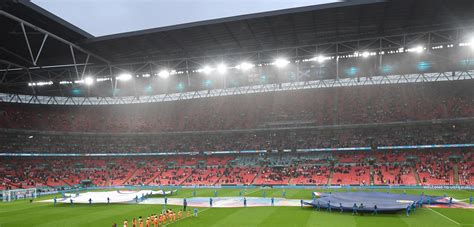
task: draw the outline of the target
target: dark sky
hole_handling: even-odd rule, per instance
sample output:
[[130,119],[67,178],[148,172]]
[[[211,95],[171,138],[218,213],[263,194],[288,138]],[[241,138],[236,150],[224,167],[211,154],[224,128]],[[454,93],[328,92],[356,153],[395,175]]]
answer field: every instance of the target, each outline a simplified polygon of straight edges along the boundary
[[118,33],[185,23],[231,16],[304,6],[335,2],[338,0],[33,0],[34,3],[42,7],[95,36],[99,36]]

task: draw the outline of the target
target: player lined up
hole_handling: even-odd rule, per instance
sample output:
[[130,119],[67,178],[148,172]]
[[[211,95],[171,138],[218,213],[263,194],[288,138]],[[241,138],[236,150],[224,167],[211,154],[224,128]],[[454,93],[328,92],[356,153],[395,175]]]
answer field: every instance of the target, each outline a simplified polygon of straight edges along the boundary
[[[179,210],[178,212],[174,212],[172,209],[168,209],[165,211],[161,212],[161,214],[153,214],[145,218],[144,219],[141,215],[138,219],[134,218],[133,218],[131,222],[131,225],[129,224],[128,219],[125,219],[123,223],[123,227],[156,227],[168,224],[173,223],[183,218],[184,212],[186,212],[186,217],[190,217],[191,215],[190,211],[185,211]],[[195,215],[196,217],[197,210],[196,208],[194,216]]]

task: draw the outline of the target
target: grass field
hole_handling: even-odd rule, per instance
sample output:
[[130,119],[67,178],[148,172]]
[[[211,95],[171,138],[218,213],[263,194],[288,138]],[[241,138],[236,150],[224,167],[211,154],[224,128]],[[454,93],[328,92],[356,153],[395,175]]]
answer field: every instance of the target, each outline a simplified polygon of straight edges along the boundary
[[[237,226],[373,226],[381,227],[400,226],[474,226],[474,209],[465,209],[421,208],[408,218],[403,211],[396,214],[383,214],[376,216],[367,215],[363,216],[353,216],[347,213],[316,211],[312,208],[288,207],[250,207],[248,208],[200,208],[198,217],[185,218],[166,226],[222,226],[226,227]],[[158,212],[164,207],[161,205],[95,204],[91,206],[84,204],[75,204],[73,208],[66,204],[60,204],[55,207],[49,203],[31,203],[27,201],[16,201],[8,203],[0,203],[0,227],[37,226],[110,226],[115,222],[121,227],[124,219],[130,220],[134,217],[145,216]],[[465,190],[423,190],[426,195],[441,195],[446,194],[457,199],[466,199],[474,192]],[[312,190],[296,189],[286,189],[286,198],[310,200]],[[247,189],[246,196],[262,196],[262,190],[266,190],[267,197],[281,197],[282,189],[257,189]],[[218,196],[238,196],[241,189],[218,189]],[[214,189],[197,189],[197,196],[204,197],[214,196]],[[172,197],[192,197],[194,189],[181,189],[178,194]],[[411,194],[421,194],[422,190],[405,190]],[[40,197],[38,200],[49,199],[54,196]],[[403,190],[390,190],[394,193],[403,192]],[[173,209],[179,209],[182,207],[168,206]]]

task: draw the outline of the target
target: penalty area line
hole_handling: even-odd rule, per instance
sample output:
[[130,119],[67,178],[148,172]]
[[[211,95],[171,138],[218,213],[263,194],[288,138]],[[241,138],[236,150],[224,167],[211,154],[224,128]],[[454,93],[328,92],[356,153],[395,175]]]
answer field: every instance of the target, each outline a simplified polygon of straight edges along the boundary
[[456,224],[460,226],[461,226],[461,224],[446,216],[442,214],[441,213],[434,210],[430,208],[428,208],[428,209],[437,214]]

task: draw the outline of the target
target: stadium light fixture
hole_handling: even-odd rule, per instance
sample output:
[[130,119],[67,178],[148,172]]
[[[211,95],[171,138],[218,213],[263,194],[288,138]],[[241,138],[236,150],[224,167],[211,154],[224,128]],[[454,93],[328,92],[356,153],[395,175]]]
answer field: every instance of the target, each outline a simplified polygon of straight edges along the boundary
[[53,82],[51,81],[43,81],[38,82],[32,82],[28,83],[28,86],[40,86],[53,85]]
[[416,47],[408,49],[407,51],[410,52],[412,52],[420,54],[424,51],[424,47],[422,46],[416,46]]
[[272,63],[279,68],[282,68],[286,66],[290,63],[288,60],[281,58],[277,59]]
[[70,81],[61,81],[58,83],[62,85],[67,84],[71,84],[74,82]]
[[85,77],[84,79],[84,83],[88,86],[89,86],[93,85],[95,81],[94,80],[92,77]]
[[235,67],[239,69],[240,69],[244,71],[248,70],[254,67],[256,65],[247,62],[243,62],[237,66]]
[[206,74],[210,74],[214,69],[209,66],[204,66],[203,68],[198,71],[205,73]]
[[422,46],[418,46],[416,47],[415,47],[414,51],[417,53],[422,53],[424,49]]
[[98,82],[109,81],[112,79],[108,77],[103,77],[105,78],[97,78],[96,81]]
[[225,73],[226,73],[227,69],[227,66],[223,63],[219,64],[217,67],[217,71],[222,74]]
[[364,58],[368,58],[370,55],[370,53],[366,51],[365,51],[360,55]]
[[167,70],[161,70],[158,74],[159,77],[163,79],[165,79],[169,78],[170,74],[171,73]]
[[313,58],[312,60],[315,61],[319,63],[323,63],[326,59],[327,58],[321,55],[318,56]]
[[128,73],[123,73],[116,77],[117,80],[123,81],[127,81],[132,79],[132,75]]

